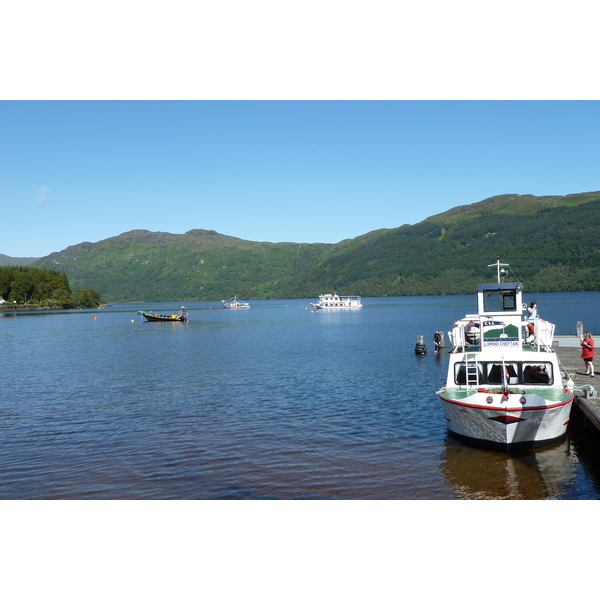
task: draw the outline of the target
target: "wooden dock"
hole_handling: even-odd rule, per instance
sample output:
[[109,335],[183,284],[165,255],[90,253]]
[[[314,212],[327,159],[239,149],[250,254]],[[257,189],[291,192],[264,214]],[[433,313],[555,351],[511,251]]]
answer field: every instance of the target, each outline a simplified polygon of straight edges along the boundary
[[581,354],[579,338],[575,336],[554,336],[553,348],[562,364],[572,378],[576,391],[574,403],[579,409],[588,422],[600,432],[600,400],[599,396],[600,386],[600,357],[596,359],[599,363],[595,365],[595,377],[585,375],[585,366]]

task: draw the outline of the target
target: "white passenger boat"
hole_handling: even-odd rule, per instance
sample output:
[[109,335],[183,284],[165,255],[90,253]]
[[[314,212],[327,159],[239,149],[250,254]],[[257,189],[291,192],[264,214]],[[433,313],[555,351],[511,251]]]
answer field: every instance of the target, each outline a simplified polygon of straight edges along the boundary
[[315,303],[311,303],[311,306],[318,309],[347,309],[362,308],[361,296],[342,296],[335,294],[325,294],[319,296],[319,301]]
[[523,314],[521,282],[504,283],[503,280],[507,272],[499,261],[489,266],[497,268],[497,282],[477,285],[477,314],[470,314],[456,322],[449,334],[451,350],[446,384],[437,392],[443,404],[444,414],[449,431],[456,436],[470,440],[508,447],[519,445],[542,445],[565,435],[574,396],[573,383],[567,373],[562,377],[558,358],[552,347],[555,325],[536,316],[534,320],[534,338],[530,337]]
[[250,308],[250,303],[241,301],[235,296],[227,300],[222,300],[223,308],[228,309],[245,309]]

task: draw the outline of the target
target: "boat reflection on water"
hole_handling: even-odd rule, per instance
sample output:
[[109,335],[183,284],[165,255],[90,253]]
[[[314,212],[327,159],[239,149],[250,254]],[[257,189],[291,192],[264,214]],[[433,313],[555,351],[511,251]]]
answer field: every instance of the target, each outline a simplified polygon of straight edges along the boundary
[[568,487],[574,484],[575,474],[574,464],[568,440],[564,439],[542,448],[529,449],[512,453],[501,452],[468,445],[448,434],[441,454],[440,467],[445,480],[453,488],[457,499],[513,499],[517,500],[548,499],[564,497]]

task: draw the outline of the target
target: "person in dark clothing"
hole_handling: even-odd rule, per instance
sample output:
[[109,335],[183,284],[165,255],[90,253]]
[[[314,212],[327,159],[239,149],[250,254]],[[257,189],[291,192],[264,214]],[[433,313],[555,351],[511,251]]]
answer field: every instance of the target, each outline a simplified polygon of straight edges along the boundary
[[440,332],[441,331],[437,330],[436,331],[433,338],[434,344],[434,352],[436,355],[440,352],[439,351],[440,346],[442,337]]

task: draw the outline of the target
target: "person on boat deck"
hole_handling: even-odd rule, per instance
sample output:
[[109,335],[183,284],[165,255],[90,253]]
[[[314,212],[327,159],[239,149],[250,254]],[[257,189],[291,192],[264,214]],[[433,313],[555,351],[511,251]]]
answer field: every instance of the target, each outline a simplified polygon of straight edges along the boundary
[[548,383],[548,375],[545,368],[541,366],[535,365],[530,365],[525,368],[524,373],[525,383]]
[[582,352],[581,357],[583,359],[586,366],[586,375],[594,376],[594,365],[593,367],[594,349],[595,343],[590,332],[586,332],[583,337],[581,341]]
[[529,331],[529,336],[528,341],[532,341],[533,339],[535,329],[534,325],[537,314],[537,302],[532,301],[528,309],[529,315],[527,318],[527,327]]

